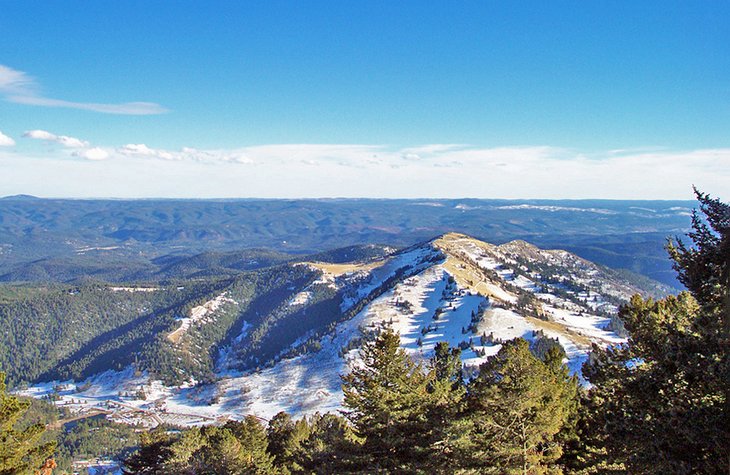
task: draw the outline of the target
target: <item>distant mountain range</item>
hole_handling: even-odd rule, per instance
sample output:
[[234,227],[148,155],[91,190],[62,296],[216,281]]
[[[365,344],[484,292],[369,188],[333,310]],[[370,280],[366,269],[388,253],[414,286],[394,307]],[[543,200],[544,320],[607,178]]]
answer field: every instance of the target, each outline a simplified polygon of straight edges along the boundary
[[[668,236],[681,235],[689,228],[692,201],[618,201],[596,200],[560,201],[534,200],[384,200],[362,199],[284,200],[82,200],[44,199],[20,195],[0,199],[0,282],[81,282],[85,281],[120,282],[233,273],[303,255],[354,245],[373,244],[404,247],[446,232],[461,232],[495,244],[522,239],[543,247],[565,249],[587,259],[618,269],[627,269],[672,286],[678,286],[663,247]],[[251,263],[253,253],[264,262]]]

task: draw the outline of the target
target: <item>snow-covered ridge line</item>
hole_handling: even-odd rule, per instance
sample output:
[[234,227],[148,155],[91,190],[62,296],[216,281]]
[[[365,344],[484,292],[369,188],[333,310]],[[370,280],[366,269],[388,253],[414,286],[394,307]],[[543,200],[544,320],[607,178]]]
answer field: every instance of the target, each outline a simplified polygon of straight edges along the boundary
[[601,214],[612,215],[619,214],[616,212],[611,210],[599,208],[589,208],[569,207],[559,206],[541,205],[519,204],[514,205],[508,205],[493,207],[491,209],[510,210],[537,210],[553,212],[565,211],[576,212],[587,212]]
[[370,296],[372,292],[389,280],[395,278],[397,274],[405,271],[409,275],[413,275],[421,271],[430,265],[436,260],[443,257],[442,252],[432,246],[432,242],[404,250],[392,256],[383,265],[373,268],[369,273],[369,278],[365,281],[361,283],[357,283],[345,297],[341,306],[342,311],[346,311],[359,301]]
[[[432,247],[432,243],[427,243],[422,245],[409,248],[374,266],[369,273],[358,270],[354,272],[346,272],[336,277],[332,274],[329,274],[336,288],[344,292],[340,309],[344,316],[352,312],[356,304],[370,301],[389,291],[386,284],[395,286],[401,281],[419,273],[435,263],[433,262],[444,257],[441,251]],[[297,340],[278,356],[285,358],[300,347],[315,339],[324,338],[320,332],[313,330]],[[351,319],[337,324],[342,325]],[[314,283],[320,283],[320,279]],[[329,275],[323,271],[325,275]]]
[[[299,333],[289,350],[308,343],[306,351],[281,352],[270,365],[246,373],[229,369],[227,348],[219,354],[215,383],[187,387],[167,387],[131,372],[87,379],[78,389],[63,391],[61,402],[78,411],[110,410],[115,418],[132,423],[142,421],[150,427],[163,421],[183,425],[215,424],[253,414],[267,419],[282,410],[296,416],[342,409],[341,375],[359,362],[359,347],[386,325],[401,333],[401,345],[416,359],[430,358],[435,344],[443,340],[462,349],[462,360],[468,373],[500,350],[502,342],[517,337],[545,345],[544,337],[557,340],[566,352],[566,362],[573,373],[579,374],[592,342],[601,345],[619,343],[624,339],[607,329],[615,299],[607,298],[614,292],[622,297],[631,286],[618,276],[565,251],[540,249],[521,240],[497,246],[460,234],[450,233],[373,263],[300,263],[318,268],[321,278],[303,288],[295,289],[276,304],[283,308],[292,305],[307,319],[306,311],[314,302],[318,285],[331,285],[342,294],[344,304],[320,328]],[[234,301],[225,293],[190,310],[190,315],[179,319],[178,339],[195,323],[213,322],[220,307]],[[256,320],[252,316],[252,325],[245,321],[234,343],[241,342]]]
[[114,292],[153,292],[161,289],[158,287],[110,287],[109,289]]
[[118,249],[121,247],[119,246],[105,246],[101,247],[87,247],[75,249],[77,253],[82,254],[89,251],[99,250],[100,251],[113,250]]
[[225,303],[237,304],[237,302],[228,296],[228,292],[224,292],[215,298],[191,309],[188,317],[175,319],[180,322],[180,327],[166,336],[172,343],[177,343],[185,332],[195,323],[206,323],[208,318]]

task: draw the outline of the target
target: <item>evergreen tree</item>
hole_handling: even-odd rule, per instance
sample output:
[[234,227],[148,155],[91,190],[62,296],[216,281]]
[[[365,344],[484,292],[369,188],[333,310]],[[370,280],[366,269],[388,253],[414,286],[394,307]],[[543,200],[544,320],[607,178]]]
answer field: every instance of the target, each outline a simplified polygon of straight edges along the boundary
[[452,437],[449,443],[453,452],[453,458],[465,468],[479,473],[510,474],[527,474],[560,473],[556,464],[562,452],[561,444],[555,439],[557,435],[574,416],[578,391],[577,379],[568,376],[567,370],[555,360],[556,352],[551,352],[549,362],[545,363],[534,356],[530,351],[528,342],[521,338],[505,342],[499,353],[482,365],[478,376],[469,384],[465,410],[451,425],[450,430]]
[[125,475],[155,475],[165,473],[161,465],[169,455],[169,447],[175,440],[160,429],[155,431],[142,433],[140,436],[140,446],[139,450],[124,461],[122,470]]
[[432,360],[432,368],[435,380],[448,383],[455,388],[463,385],[463,375],[461,357],[461,350],[458,348],[450,348],[447,342],[438,342],[434,349],[434,356]]
[[244,462],[243,466],[244,470],[239,473],[263,474],[272,472],[273,468],[273,459],[267,451],[268,444],[266,431],[260,420],[253,416],[247,416],[240,422],[232,421],[223,426],[223,430],[229,430],[236,438],[240,444]]
[[305,423],[308,430],[308,436],[302,442],[296,456],[298,467],[291,473],[304,474],[330,474],[351,473],[357,471],[357,460],[353,460],[353,454],[356,454],[359,447],[359,442],[356,438],[351,427],[344,418],[336,414],[316,414],[305,420],[296,423]]
[[23,400],[6,392],[5,374],[0,371],[0,475],[16,475],[35,474],[44,469],[47,474],[49,467],[55,466],[51,459],[56,446],[55,442],[41,444],[40,440],[46,427],[42,424],[34,424],[22,429],[18,429],[18,422],[31,405],[30,401]]
[[177,473],[182,475],[217,474],[224,473],[215,470],[214,461],[210,460],[211,455],[209,451],[205,449],[209,439],[212,434],[211,431],[199,428],[194,428],[183,432],[181,436],[168,446],[166,452],[165,457],[154,466],[156,471],[151,473]]
[[591,446],[587,453],[594,456],[586,462],[598,465],[619,464],[631,473],[682,473],[727,474],[730,470],[730,206],[697,191],[701,214],[695,211],[692,222],[691,247],[682,242],[670,243],[669,248],[679,279],[689,291],[657,301],[636,296],[619,313],[630,334],[628,345],[606,349],[594,348],[592,360],[583,370],[593,385],[586,407],[585,435]]
[[425,464],[431,473],[450,473],[456,468],[458,461],[453,459],[448,443],[449,439],[449,433],[448,429],[451,422],[456,419],[463,408],[463,400],[466,392],[465,388],[461,358],[461,350],[457,348],[450,348],[447,342],[436,343],[434,356],[431,361],[430,383],[429,388],[430,394],[428,407],[428,436],[430,443],[430,450]]
[[140,450],[125,462],[124,474],[230,475],[265,475],[274,473],[273,459],[267,451],[266,431],[258,420],[250,415],[241,422],[229,422],[222,427],[211,426],[186,430],[177,438],[169,436],[161,432],[155,432],[142,438]]
[[400,336],[388,329],[384,331],[372,342],[368,343],[361,349],[362,365],[355,367],[350,374],[343,377],[344,405],[347,409],[346,416],[352,423],[358,436],[363,440],[358,457],[364,471],[416,472],[429,450],[427,406],[429,398],[429,380],[422,368],[413,361],[400,346]]
[[302,468],[297,462],[297,456],[302,452],[302,442],[310,435],[311,431],[306,419],[302,419],[298,421],[293,421],[290,415],[284,412],[279,412],[269,421],[267,429],[268,451],[274,458],[275,464],[282,473],[297,473]]

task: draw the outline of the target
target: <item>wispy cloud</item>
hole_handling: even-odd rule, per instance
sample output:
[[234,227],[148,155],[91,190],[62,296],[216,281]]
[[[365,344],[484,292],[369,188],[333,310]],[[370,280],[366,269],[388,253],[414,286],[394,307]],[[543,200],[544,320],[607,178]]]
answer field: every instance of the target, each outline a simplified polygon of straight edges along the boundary
[[[0,158],[11,175],[33,186],[34,160],[43,160],[44,168],[56,171],[58,195],[83,196],[255,197],[277,197],[486,198],[552,198],[691,199],[691,185],[696,184],[704,190],[721,197],[730,189],[730,149],[703,149],[682,151],[652,148],[591,153],[551,146],[478,147],[462,145],[397,147],[367,144],[274,144],[225,149],[203,149],[191,147],[172,149],[155,148],[143,143],[131,143],[117,147],[92,144],[83,140],[42,131],[31,131],[35,137],[63,145],[32,157],[8,148],[0,152]],[[83,164],[89,161],[104,161],[92,167]],[[19,188],[16,192],[34,192]]]
[[381,163],[384,159],[399,160],[399,152],[389,151],[383,146],[377,145],[337,144],[278,144],[254,146],[231,149],[212,149],[206,150],[190,147],[184,147],[179,150],[172,150],[153,148],[143,144],[127,144],[114,150],[115,154],[130,157],[153,158],[171,161],[190,161],[214,163],[260,164],[266,166],[297,163],[302,163],[313,165],[326,163],[335,165],[360,167],[368,164]]
[[111,104],[88,102],[77,102],[47,97],[40,92],[40,88],[36,80],[25,72],[16,70],[4,65],[0,65],[0,93],[7,102],[37,106],[71,108],[109,114],[136,115],[151,115],[164,113],[169,110],[158,104],[150,102],[132,102],[116,104]]
[[144,144],[127,144],[114,150],[113,154],[127,157],[148,158],[154,158],[169,161],[187,161],[217,163],[236,163],[249,164],[254,162],[242,151],[238,150],[202,150],[190,147],[184,147],[178,151],[174,151],[163,149],[152,148]]
[[0,146],[13,146],[15,145],[15,141],[10,137],[4,134],[0,130]]
[[57,135],[44,130],[32,130],[24,133],[23,137],[49,142],[53,142],[69,148],[81,148],[88,147],[89,143],[80,139],[63,135]]
[[65,149],[70,149],[74,150],[65,153],[70,156],[94,161],[105,160],[111,156],[109,151],[101,147],[94,147],[87,141],[77,138],[64,135],[59,135],[43,130],[31,130],[24,133],[22,137],[53,143],[60,145]]
[[132,156],[147,157],[158,158],[166,160],[174,160],[175,156],[170,152],[164,150],[151,148],[144,144],[127,144],[117,149],[117,152],[123,155]]
[[416,160],[436,154],[454,150],[455,149],[462,149],[469,146],[456,144],[428,144],[419,146],[403,148],[401,151],[403,158],[410,160]]

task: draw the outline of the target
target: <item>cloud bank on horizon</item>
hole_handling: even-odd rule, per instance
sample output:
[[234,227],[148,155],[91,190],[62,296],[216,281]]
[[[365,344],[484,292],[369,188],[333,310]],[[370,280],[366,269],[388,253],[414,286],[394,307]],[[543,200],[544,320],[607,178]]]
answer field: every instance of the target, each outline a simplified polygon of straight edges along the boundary
[[[0,189],[3,195],[24,193],[56,197],[119,197],[224,198],[247,197],[276,198],[365,197],[392,198],[528,198],[691,199],[691,184],[722,198],[730,188],[730,149],[723,148],[676,151],[657,148],[618,150],[590,153],[550,146],[477,147],[464,144],[428,144],[405,147],[365,144],[270,144],[227,149],[201,149],[190,147],[173,150],[155,148],[138,142],[115,147],[94,144],[82,139],[37,129],[25,132],[19,140],[29,150],[19,150],[14,139],[0,132],[0,163],[7,172],[0,176]],[[42,144],[41,149],[33,149],[33,143]]]
[[167,109],[158,104],[150,102],[132,102],[116,104],[109,104],[89,102],[77,102],[47,97],[40,92],[40,87],[36,80],[25,72],[0,64],[0,94],[6,102],[36,106],[77,109],[109,114],[134,115],[150,115],[166,113]]

